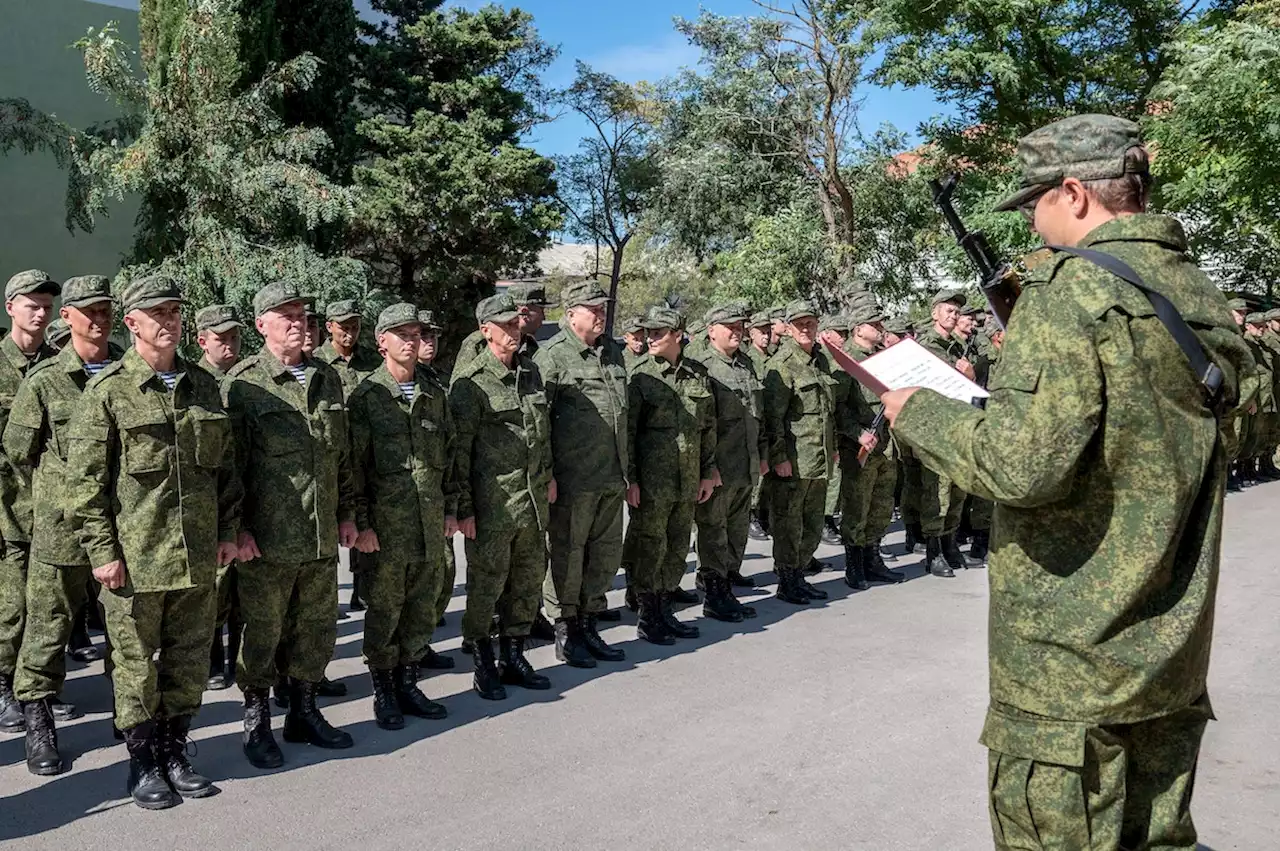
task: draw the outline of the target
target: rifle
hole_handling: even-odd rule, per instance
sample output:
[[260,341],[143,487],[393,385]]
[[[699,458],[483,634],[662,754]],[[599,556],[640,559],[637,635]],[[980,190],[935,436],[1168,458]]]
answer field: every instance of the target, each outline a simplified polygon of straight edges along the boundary
[[969,231],[960,218],[952,203],[952,198],[957,182],[956,175],[948,175],[943,180],[931,179],[929,183],[934,201],[956,238],[958,244],[965,252],[979,273],[981,289],[997,321],[1002,329],[1006,328],[1011,312],[1020,293],[1020,282],[1017,274],[1009,264],[996,257],[984,234],[979,231]]
[[[839,346],[834,344],[831,340],[819,338],[821,342],[825,345],[833,359],[843,370],[851,375],[861,384],[877,396],[883,396],[890,389],[872,375]],[[874,434],[877,433],[885,418],[883,408],[876,416],[868,430]],[[860,445],[857,457],[859,466],[864,466],[870,453]]]

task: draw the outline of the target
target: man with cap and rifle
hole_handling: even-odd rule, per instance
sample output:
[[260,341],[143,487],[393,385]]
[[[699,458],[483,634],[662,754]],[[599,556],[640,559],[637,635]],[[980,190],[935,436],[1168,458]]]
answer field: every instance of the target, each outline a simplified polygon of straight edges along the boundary
[[1223,495],[1228,461],[1219,418],[1242,403],[1241,379],[1254,374],[1254,361],[1232,321],[1224,296],[1190,260],[1184,228],[1171,218],[1145,213],[1150,187],[1149,160],[1135,123],[1111,116],[1079,115],[1052,123],[1024,137],[1017,146],[1022,185],[996,209],[1021,211],[1054,254],[1032,271],[1007,322],[1007,337],[985,410],[916,387],[893,390],[881,397],[896,438],[960,488],[996,502],[990,574],[990,705],[981,741],[989,748],[988,792],[993,833],[998,848],[1196,848],[1190,805],[1201,738],[1212,713],[1206,687],[1221,544]]

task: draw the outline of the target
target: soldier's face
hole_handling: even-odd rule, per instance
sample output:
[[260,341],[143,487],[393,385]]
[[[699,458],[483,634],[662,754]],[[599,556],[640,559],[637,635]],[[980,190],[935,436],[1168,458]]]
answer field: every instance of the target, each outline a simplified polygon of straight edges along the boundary
[[336,348],[348,350],[354,347],[360,333],[361,323],[360,318],[350,318],[341,322],[333,321],[326,322],[326,327]]
[[109,338],[113,321],[113,303],[108,301],[79,307],[63,306],[59,314],[71,330],[72,336],[97,346]]
[[304,337],[303,352],[309,355],[322,343],[322,329],[318,317],[311,316],[306,319],[306,328]]
[[732,353],[738,350],[741,344],[744,329],[742,321],[732,323],[714,323],[708,329],[708,336],[713,345],[718,349],[728,353]]
[[766,349],[770,345],[772,335],[771,328],[766,326],[751,327],[749,332],[752,343],[758,348],[762,350]]
[[961,314],[956,318],[956,331],[967,337],[973,330],[975,324],[972,316]]
[[408,368],[416,364],[421,336],[420,326],[416,324],[410,324],[389,329],[378,335],[378,344],[385,357],[403,367]]
[[953,331],[956,327],[957,321],[959,314],[959,308],[956,304],[949,302],[945,302],[933,307],[932,314],[933,322],[947,332]]
[[627,346],[633,354],[644,354],[647,350],[647,341],[643,330],[636,332],[629,332],[624,335],[624,339]]
[[53,296],[46,293],[33,293],[24,295],[18,295],[6,303],[6,309],[11,318],[14,327],[33,335],[42,335],[45,327],[53,316]]
[[517,351],[520,339],[518,323],[518,318],[503,323],[487,322],[481,326],[481,331],[492,350],[501,357],[509,357]]
[[1002,347],[1005,336],[1005,332],[1002,330],[997,330],[991,337],[993,345],[998,349]]
[[545,321],[545,309],[538,305],[524,305],[519,308],[519,325],[522,335],[535,335]]
[[439,336],[438,332],[424,330],[420,339],[417,356],[418,361],[425,364],[431,364],[436,356]]
[[1280,333],[1280,320],[1276,320],[1268,320],[1268,327],[1271,331],[1276,333]]
[[787,334],[788,326],[784,321],[776,321],[771,327],[771,344],[775,345]]
[[177,300],[164,302],[151,308],[132,310],[125,318],[125,324],[138,341],[150,348],[161,352],[172,351],[176,349],[181,336],[181,305]]
[[866,323],[858,326],[855,333],[861,338],[872,345],[879,345],[884,341],[885,333],[881,323],[877,322],[873,323]]
[[197,341],[200,347],[205,353],[210,363],[220,367],[224,367],[235,363],[239,356],[241,345],[241,337],[240,328],[234,327],[220,333],[208,329],[198,334]]
[[885,331],[883,334],[882,339],[882,345],[887,348],[897,344],[902,341],[903,338],[894,333]]
[[568,312],[570,327],[579,338],[591,345],[603,333],[607,309],[607,305],[580,305],[570,308]]
[[661,329],[648,329],[647,335],[649,355],[656,357],[661,357],[669,361],[674,361],[678,358],[681,348],[682,334],[678,329],[665,328]]
[[1245,325],[1246,311],[1236,310],[1233,309],[1231,312],[1235,322],[1239,328]]
[[305,304],[301,301],[287,303],[267,311],[256,320],[256,326],[272,350],[278,355],[296,356],[301,353],[306,335],[307,320]]
[[816,339],[818,320],[814,317],[800,317],[789,323],[790,336],[801,346],[807,348],[811,347]]

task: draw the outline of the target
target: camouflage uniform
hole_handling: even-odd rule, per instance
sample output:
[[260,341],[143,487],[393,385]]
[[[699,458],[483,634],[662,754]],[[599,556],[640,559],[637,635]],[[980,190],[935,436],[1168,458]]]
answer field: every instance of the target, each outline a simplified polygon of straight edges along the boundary
[[[478,328],[463,339],[450,376],[450,384],[477,358],[487,350],[487,342]],[[532,305],[545,308],[551,306],[552,302],[547,299],[545,287],[541,284],[523,283],[516,283],[507,287],[505,293],[518,308]],[[530,358],[534,357],[539,347],[533,336],[526,334],[522,340],[520,353]]]
[[[1087,261],[1059,253],[1024,282],[985,412],[925,390],[913,394],[896,419],[895,433],[929,464],[971,492],[996,501],[990,580],[990,706],[982,740],[990,750],[988,784],[997,848],[1195,848],[1190,799],[1201,735],[1211,712],[1206,687],[1220,550],[1226,458],[1217,422],[1185,357],[1143,293]],[[1188,259],[1184,229],[1172,219],[1139,213],[1101,223],[1080,243],[1122,258],[1176,306],[1224,374],[1223,402],[1228,411],[1238,403],[1239,379],[1254,369],[1220,292]],[[1122,175],[1126,150],[1138,142],[1137,124],[1107,117],[1078,115],[1035,132],[1020,143],[1024,189],[1001,207],[1013,207],[1065,174],[1088,180]]]
[[[912,500],[919,507],[921,531],[926,538],[945,539],[954,534],[959,526],[965,495],[949,478],[926,465],[921,465],[918,456],[909,450],[907,466],[918,465],[918,472],[908,472],[908,485],[914,487],[917,479],[919,483],[918,496],[910,497],[904,494],[904,498]],[[916,339],[919,344],[953,367],[960,357],[963,347],[952,337],[944,337],[932,326]],[[933,299],[934,306],[948,301],[964,303],[964,295],[956,292],[944,290]]]
[[[441,567],[438,573],[438,582],[434,604],[438,622],[444,615],[452,598],[457,571],[452,538],[445,538],[441,554]],[[448,387],[448,378],[432,364],[419,361],[418,370],[423,373],[426,381]],[[433,310],[420,310],[417,314],[425,335],[429,330],[439,334],[441,328],[436,322]]]
[[[622,345],[624,361],[628,374],[633,369],[637,362],[645,357],[647,353],[643,352],[638,354],[632,351],[628,345],[624,341]],[[626,321],[620,328],[622,334],[632,334],[643,330],[642,324],[644,316],[635,316]]]
[[[771,473],[767,473],[760,477],[753,488],[751,507],[763,530],[769,526],[769,516],[767,497]],[[750,361],[756,376],[762,387],[767,368],[767,362],[772,352],[761,350],[745,338],[741,347]],[[763,325],[768,326],[772,324],[772,311],[762,311],[752,315],[746,330]],[[761,401],[760,417],[763,417],[763,402]],[[767,451],[761,455],[767,461]],[[763,434],[763,421],[760,428]]]
[[[861,447],[857,440],[873,423],[882,406],[877,395],[852,381],[852,386],[849,398],[841,413],[841,431],[846,438],[841,445],[840,459],[849,485],[841,491],[841,538],[847,546],[878,550],[879,543],[891,522],[894,492],[897,481],[897,466],[886,422],[876,432],[877,443],[860,468],[857,459]],[[874,354],[861,348],[851,334],[843,349],[856,361],[862,361]],[[883,319],[877,308],[855,315],[856,324],[872,323]]]

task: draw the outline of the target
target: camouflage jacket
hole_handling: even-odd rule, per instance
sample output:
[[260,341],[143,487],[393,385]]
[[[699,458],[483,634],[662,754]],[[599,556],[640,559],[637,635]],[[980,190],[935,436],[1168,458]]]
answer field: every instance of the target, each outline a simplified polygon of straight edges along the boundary
[[[29,481],[4,458],[0,458],[0,540],[30,542],[32,530],[32,507]],[[12,403],[28,371],[36,365],[57,355],[57,350],[42,342],[35,355],[29,358],[18,347],[9,334],[0,343],[0,433],[3,432]]]
[[629,347],[623,346],[622,349],[624,364],[628,375],[633,370],[636,364],[647,357],[646,353],[637,354],[631,351]]
[[716,467],[716,421],[715,406],[707,380],[705,367],[684,356],[677,364],[650,355],[637,363],[628,380],[628,456],[631,460],[627,481],[640,485],[641,501],[648,499],[669,502],[691,500],[696,497],[700,480],[714,478]]
[[487,350],[456,377],[450,389],[450,405],[456,432],[453,479],[457,490],[457,518],[475,517],[480,528],[506,530],[534,524],[545,530],[548,517],[547,489],[552,474],[550,426],[546,396],[538,368],[531,359],[518,355],[511,370]]
[[587,346],[567,327],[558,333],[542,347],[535,358],[545,386],[551,421],[552,454],[559,493],[563,495],[621,490],[629,463],[627,452],[627,401],[626,370],[620,347],[610,338],[601,336],[595,346]]
[[1259,341],[1264,349],[1270,354],[1272,391],[1276,407],[1280,411],[1280,336],[1269,330],[1260,335]]
[[[833,365],[839,388],[837,396],[837,436],[842,465],[847,466],[851,463],[856,467],[860,445],[858,441],[864,431],[870,428],[876,415],[883,407],[878,398],[841,369]],[[875,354],[858,347],[851,334],[842,348],[854,360],[860,362]],[[882,423],[877,432],[878,444],[872,454],[885,454],[889,444],[887,423]]]
[[327,364],[335,370],[341,381],[345,399],[358,386],[360,382],[382,364],[382,360],[376,351],[371,351],[357,344],[349,360],[343,358],[333,346],[331,340],[327,340],[314,354],[314,358]]
[[1275,368],[1280,357],[1264,344],[1260,338],[1244,336],[1245,342],[1256,362],[1256,391],[1254,399],[1258,413],[1275,413],[1277,409],[1275,390]]
[[232,422],[237,462],[245,489],[243,528],[252,533],[265,559],[295,564],[335,556],[338,548],[337,524],[354,519],[354,488],[342,384],[336,371],[321,361],[304,358],[306,387],[267,349],[231,368],[221,387]]
[[451,479],[454,432],[446,387],[422,370],[416,370],[414,398],[410,404],[385,366],[379,367],[356,388],[347,402],[351,435],[355,518],[359,530],[373,528],[378,534],[381,555],[392,561],[420,560],[428,555],[428,550],[438,550],[444,532],[437,512],[443,502],[443,515],[452,515],[455,510]]
[[962,354],[964,345],[955,338],[938,334],[932,325],[916,337],[916,342],[937,356],[949,365],[954,366]]
[[731,487],[753,486],[759,479],[759,460],[767,457],[768,447],[762,426],[763,408],[763,387],[748,355],[740,349],[729,359],[712,346],[708,346],[701,360],[706,372],[715,407],[716,433],[715,460],[724,485]]
[[[472,362],[487,350],[487,342],[480,331],[476,330],[470,333],[462,342],[451,373],[450,383],[465,371]],[[538,343],[532,336],[526,334],[521,341],[520,353],[532,359],[539,349]]]
[[767,370],[767,363],[772,353],[760,351],[754,344],[744,340],[742,349],[750,360],[757,377],[762,383]]
[[764,384],[764,419],[771,467],[791,460],[794,477],[810,479],[828,478],[832,474],[833,457],[837,451],[835,431],[835,398],[837,386],[820,343],[815,344],[809,355],[788,336],[781,344],[777,353],[769,359]]
[[[1061,254],[1028,278],[1012,318],[985,412],[925,390],[911,396],[894,428],[926,465],[946,475],[965,491],[996,502],[990,574],[990,688],[993,702],[1045,717],[1084,723],[1133,723],[1185,707],[1205,694],[1220,549],[1226,462],[1218,419],[1206,408],[1198,379],[1143,293],[1083,259]],[[1122,258],[1177,307],[1225,374],[1223,392],[1228,411],[1238,405],[1240,379],[1255,367],[1220,292],[1187,256],[1184,230],[1174,219],[1145,214],[1122,217],[1095,228],[1082,243]],[[1083,731],[1056,727],[1083,750]]]
[[126,590],[149,592],[213,586],[217,543],[234,541],[239,529],[242,489],[236,472],[229,419],[223,409],[217,383],[202,370],[178,358],[176,369],[180,373],[172,392],[133,348],[89,381],[68,425],[67,506],[92,568],[123,558],[127,574]]
[[[51,565],[88,565],[88,559],[78,540],[66,506],[67,478],[68,425],[74,410],[91,378],[73,347],[69,344],[53,359],[45,360],[31,369],[15,396],[3,437],[5,455],[10,459],[24,486],[30,487],[34,518],[30,552],[35,560]],[[125,354],[119,347],[109,344],[109,360],[117,361]]]
[[204,370],[218,382],[222,380],[234,365],[227,369],[221,369],[210,362],[207,357],[202,357],[196,365]]
[[[989,381],[991,365],[990,342],[975,328],[971,333],[977,337],[973,351],[970,356],[970,362],[975,371],[975,382],[985,388]],[[956,334],[953,339],[959,346],[958,354],[962,354],[969,344],[967,340]]]

